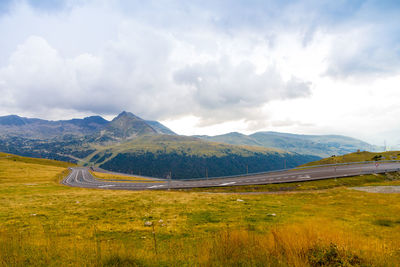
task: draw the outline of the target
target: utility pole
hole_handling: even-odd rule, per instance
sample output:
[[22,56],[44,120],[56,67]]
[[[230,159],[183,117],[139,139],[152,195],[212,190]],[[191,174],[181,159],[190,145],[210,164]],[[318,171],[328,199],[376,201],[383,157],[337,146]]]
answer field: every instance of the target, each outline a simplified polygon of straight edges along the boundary
[[168,190],[170,190],[171,184],[172,172],[170,171],[167,177],[168,179]]
[[246,174],[248,174],[248,165],[246,165]]
[[284,169],[286,169],[286,159],[284,159]]
[[205,172],[206,170],[206,179],[208,179],[208,169],[207,166]]

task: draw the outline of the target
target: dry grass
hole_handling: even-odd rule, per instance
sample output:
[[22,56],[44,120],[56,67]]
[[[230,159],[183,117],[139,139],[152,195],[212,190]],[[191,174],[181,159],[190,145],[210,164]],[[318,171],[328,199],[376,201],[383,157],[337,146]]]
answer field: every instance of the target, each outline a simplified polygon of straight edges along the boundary
[[128,176],[111,174],[107,173],[95,172],[91,172],[95,177],[103,179],[121,180],[129,180],[142,181],[151,180],[149,179],[140,177]]
[[106,173],[97,172],[91,171],[91,174],[95,177],[99,179],[112,180],[116,182],[127,182],[154,183],[162,183],[165,181],[155,181],[147,178],[130,176],[118,175]]
[[206,265],[225,266],[264,266],[268,265],[283,266],[356,266],[360,265],[367,266],[395,266],[398,262],[400,250],[397,242],[391,242],[384,244],[378,238],[365,237],[348,233],[339,228],[331,222],[326,220],[313,220],[306,222],[272,227],[268,233],[260,234],[244,230],[231,230],[227,229],[219,233],[212,242],[204,241],[201,251],[200,262]]
[[[395,194],[372,194],[350,190],[343,187],[317,192],[277,195],[244,195],[191,192],[146,191],[140,192],[85,189],[62,186],[57,182],[66,170],[62,167],[29,162],[22,158],[18,159],[0,158],[0,266],[194,266],[315,266],[321,263],[333,266],[345,266],[350,263],[368,266],[393,266],[400,261],[400,196]],[[152,222],[155,228],[144,225],[146,221]]]

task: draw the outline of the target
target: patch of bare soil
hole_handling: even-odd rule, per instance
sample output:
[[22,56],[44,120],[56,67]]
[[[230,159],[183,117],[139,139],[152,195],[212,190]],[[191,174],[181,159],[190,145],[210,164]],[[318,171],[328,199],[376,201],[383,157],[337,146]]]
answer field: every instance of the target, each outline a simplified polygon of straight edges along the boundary
[[354,187],[351,189],[373,193],[400,193],[400,186],[370,186],[366,187]]

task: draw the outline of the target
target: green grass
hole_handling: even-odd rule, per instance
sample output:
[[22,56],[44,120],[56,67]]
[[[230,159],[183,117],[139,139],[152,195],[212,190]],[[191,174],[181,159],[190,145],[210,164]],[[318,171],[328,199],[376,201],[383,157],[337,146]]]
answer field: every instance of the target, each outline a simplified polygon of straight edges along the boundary
[[[345,185],[321,191],[306,191],[295,194],[273,194],[245,195],[203,192],[165,191],[121,191],[75,188],[59,185],[58,180],[68,172],[62,162],[51,164],[47,161],[37,160],[32,161],[19,157],[4,158],[0,157],[0,266],[217,266],[309,266],[320,262],[337,266],[358,262],[368,266],[393,266],[400,261],[400,194],[373,194],[347,189]],[[396,179],[381,176],[360,178],[376,184],[397,183]],[[332,181],[316,181],[301,186],[319,189],[328,186]],[[145,225],[146,220],[152,222],[154,228]],[[357,182],[346,180],[352,185]]]
[[158,153],[176,153],[180,155],[184,154],[190,156],[212,156],[221,157],[231,154],[235,154],[241,156],[250,156],[256,153],[267,154],[275,153],[284,154],[290,154],[292,153],[277,149],[251,146],[238,146],[206,141],[192,137],[161,135],[155,136],[141,136],[125,143],[105,147],[99,146],[93,146],[97,151],[88,156],[84,161],[91,162],[94,155],[99,155],[99,157],[106,155],[105,159],[101,163],[106,162],[120,153],[140,153],[149,152],[157,154]]
[[303,165],[301,166],[311,166],[329,164],[345,163],[354,162],[374,161],[389,160],[400,160],[400,151],[377,152],[370,152],[365,151],[361,152],[357,152],[348,154],[341,156],[334,156],[322,159],[318,161],[311,162]]

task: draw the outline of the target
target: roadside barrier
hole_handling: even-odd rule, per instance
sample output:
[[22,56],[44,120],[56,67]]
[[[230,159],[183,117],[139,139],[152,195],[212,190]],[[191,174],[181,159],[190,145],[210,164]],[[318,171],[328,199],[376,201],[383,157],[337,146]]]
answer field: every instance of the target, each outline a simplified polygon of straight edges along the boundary
[[[308,169],[313,169],[327,167],[343,166],[350,165],[361,165],[361,164],[365,165],[373,163],[375,164],[386,163],[400,163],[400,160],[385,160],[381,161],[375,161],[353,162],[345,163],[329,164],[319,165],[299,167],[282,169],[263,172],[259,172],[234,175],[225,176],[211,177],[193,178],[181,179],[177,179],[180,180],[185,181],[200,180],[223,179],[230,178],[243,177],[259,175],[275,173],[283,172],[288,171],[294,171]],[[391,168],[393,169],[378,170],[374,170],[376,171],[372,173],[384,173],[388,171],[399,171],[400,169],[400,168]],[[372,172],[368,171],[360,171],[358,175],[366,174],[370,174]],[[342,176],[332,176],[335,177],[344,177]]]

